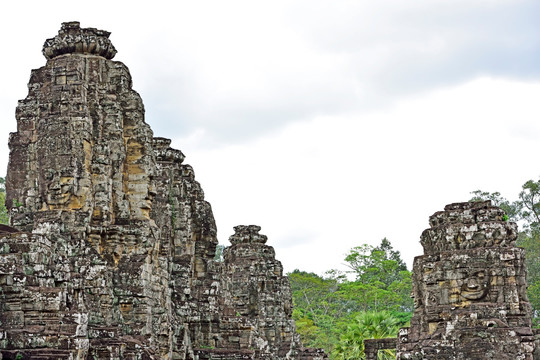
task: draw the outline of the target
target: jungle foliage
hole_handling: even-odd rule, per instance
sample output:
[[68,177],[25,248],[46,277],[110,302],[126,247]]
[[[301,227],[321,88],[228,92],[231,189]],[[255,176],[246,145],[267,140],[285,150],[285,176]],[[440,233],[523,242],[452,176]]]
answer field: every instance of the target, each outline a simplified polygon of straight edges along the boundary
[[7,224],[9,223],[9,219],[7,210],[5,206],[5,195],[6,197],[5,188],[5,178],[1,177],[0,177],[0,224]]
[[[347,253],[345,260],[349,269],[349,275],[335,270],[327,272],[324,276],[296,270],[288,274],[290,280],[294,304],[293,317],[305,346],[324,348],[333,360],[362,359],[364,355],[363,340],[373,338],[395,337],[399,328],[407,325],[412,314],[413,304],[411,297],[411,275],[401,257],[399,252],[393,249],[390,243],[385,237],[377,247],[365,244],[354,248]],[[391,358],[393,352],[381,353],[381,359]]]
[[[335,360],[364,359],[363,339],[371,338],[394,337],[400,327],[407,326],[413,312],[413,302],[410,296],[412,284],[411,275],[401,258],[400,253],[392,248],[391,244],[385,237],[377,247],[366,244],[353,248],[346,254],[345,261],[349,269],[348,274],[333,270],[328,272],[323,276],[298,270],[288,274],[292,289],[294,305],[293,317],[305,346],[324,348]],[[509,221],[516,221],[520,227],[517,245],[525,248],[529,300],[533,308],[533,321],[535,326],[540,328],[540,181],[529,180],[524,184],[516,200],[510,201],[497,192],[473,191],[471,201],[491,200],[493,204],[500,207],[506,212]],[[393,354],[380,352],[379,359],[393,358]]]

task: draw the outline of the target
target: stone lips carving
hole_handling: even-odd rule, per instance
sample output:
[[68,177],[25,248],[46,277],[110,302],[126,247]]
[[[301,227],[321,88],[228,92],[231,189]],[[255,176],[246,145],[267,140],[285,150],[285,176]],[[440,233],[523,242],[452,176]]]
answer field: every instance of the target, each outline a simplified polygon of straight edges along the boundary
[[72,53],[98,55],[110,60],[115,56],[117,52],[109,39],[110,32],[105,31],[92,28],[88,28],[80,29],[80,22],[64,22],[57,36],[46,40],[43,46],[43,54],[48,60],[58,56]]
[[10,134],[10,157],[6,185],[6,199],[12,227],[0,227],[0,357],[6,358],[75,359],[232,359],[313,360],[327,358],[322,351],[303,348],[291,317],[292,301],[289,284],[281,265],[258,226],[239,226],[231,239],[234,244],[224,251],[224,262],[213,261],[217,242],[217,230],[211,208],[191,166],[183,163],[184,153],[170,147],[170,139],[155,138],[144,118],[144,108],[141,98],[132,88],[131,76],[125,64],[109,60],[116,53],[107,38],[109,33],[94,29],[82,29],[74,22],[63,24],[58,36],[47,41],[44,50],[48,59],[46,66],[32,71],[28,96],[19,102],[16,113],[17,132]]
[[2,224],[0,224],[0,233],[15,233],[19,232],[18,230],[12,227]]
[[459,294],[464,298],[470,300],[479,300],[485,298],[490,289],[490,277],[489,273],[485,270],[476,271],[470,275],[465,276],[461,286]]

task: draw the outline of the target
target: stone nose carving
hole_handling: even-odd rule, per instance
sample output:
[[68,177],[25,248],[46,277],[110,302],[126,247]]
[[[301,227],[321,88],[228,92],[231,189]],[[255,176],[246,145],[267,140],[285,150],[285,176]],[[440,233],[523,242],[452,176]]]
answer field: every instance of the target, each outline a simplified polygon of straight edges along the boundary
[[478,300],[484,298],[489,290],[489,286],[490,278],[488,274],[484,271],[479,271],[466,278],[461,288],[461,295],[465,298],[471,300]]

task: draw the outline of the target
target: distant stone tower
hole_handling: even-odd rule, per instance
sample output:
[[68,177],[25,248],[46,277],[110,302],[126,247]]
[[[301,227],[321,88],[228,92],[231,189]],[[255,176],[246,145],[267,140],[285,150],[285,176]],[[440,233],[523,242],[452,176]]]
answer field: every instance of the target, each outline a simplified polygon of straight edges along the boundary
[[410,328],[400,330],[397,346],[397,359],[454,360],[465,360],[496,359],[505,360],[528,359],[540,359],[531,325],[531,307],[526,294],[526,272],[524,260],[524,250],[515,246],[517,235],[517,224],[504,220],[504,212],[487,201],[450,204],[445,207],[445,211],[438,212],[430,217],[430,228],[423,232],[421,239],[425,255],[415,258],[413,269],[413,293],[415,308]]
[[[32,72],[28,96],[19,102],[16,113],[17,131],[9,136],[10,156],[6,188],[12,228],[0,227],[0,359],[175,359],[191,360],[232,359],[310,360],[326,358],[322,352],[302,348],[292,318],[290,289],[271,247],[253,242],[226,250],[225,263],[214,261],[217,239],[217,230],[211,208],[191,166],[184,164],[183,152],[170,147],[171,139],[155,138],[145,119],[142,99],[132,88],[131,77],[126,65],[112,60],[116,52],[106,31],[80,27],[78,22],[63,23],[57,36],[46,41],[42,50],[48,64]],[[262,239],[253,227],[247,227],[250,239]]]

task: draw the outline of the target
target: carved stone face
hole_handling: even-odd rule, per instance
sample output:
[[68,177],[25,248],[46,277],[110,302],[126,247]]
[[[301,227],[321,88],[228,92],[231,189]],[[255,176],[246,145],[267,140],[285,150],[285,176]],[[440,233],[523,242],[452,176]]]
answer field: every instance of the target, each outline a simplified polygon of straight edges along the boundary
[[469,300],[477,300],[481,299],[486,296],[489,290],[490,277],[488,273],[484,270],[480,270],[471,274],[463,280],[463,283],[461,287],[461,291],[460,295],[465,298]]
[[437,268],[447,268],[442,272],[437,273],[434,277],[432,271],[422,277],[429,280],[428,284],[422,288],[418,286],[414,295],[415,299],[420,299],[417,305],[419,306],[423,305],[429,307],[452,304],[460,306],[466,306],[472,302],[477,301],[496,301],[498,294],[498,289],[492,286],[492,274],[496,273],[495,268],[487,269],[479,268],[477,262],[482,260],[474,256],[457,268],[452,269],[451,264],[447,261],[442,262]]
[[73,178],[69,177],[62,177],[58,174],[54,174],[48,186],[47,202],[51,208],[57,208],[62,207],[69,203],[71,196],[72,196]]

